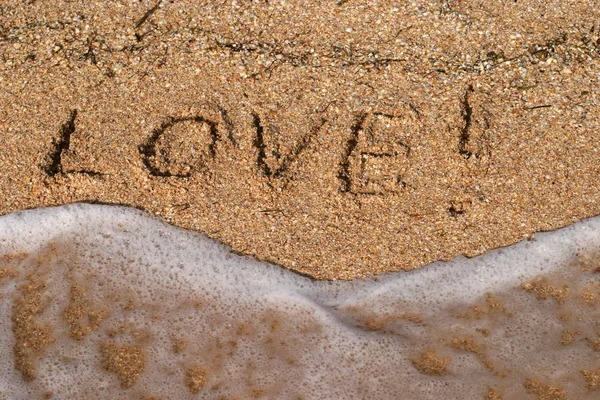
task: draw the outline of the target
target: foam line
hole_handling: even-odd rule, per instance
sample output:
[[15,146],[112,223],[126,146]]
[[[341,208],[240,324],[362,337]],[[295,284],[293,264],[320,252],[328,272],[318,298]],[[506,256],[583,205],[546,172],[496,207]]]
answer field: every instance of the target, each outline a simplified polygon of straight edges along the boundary
[[593,398],[600,395],[600,327],[596,324],[600,317],[600,218],[593,218],[472,259],[460,257],[449,262],[439,262],[417,270],[350,282],[316,282],[270,264],[237,255],[202,235],[171,226],[140,211],[123,207],[76,204],[61,207],[24,211],[0,217],[0,357],[0,398],[183,398],[372,399]]

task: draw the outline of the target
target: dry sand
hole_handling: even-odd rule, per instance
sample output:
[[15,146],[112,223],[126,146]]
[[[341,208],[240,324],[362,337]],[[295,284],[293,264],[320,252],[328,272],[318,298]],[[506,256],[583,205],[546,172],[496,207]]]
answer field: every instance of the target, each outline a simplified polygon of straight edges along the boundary
[[421,266],[436,260],[476,254],[600,213],[600,166],[598,151],[600,136],[600,1],[434,1],[430,2],[288,1],[41,1],[3,0],[0,7],[0,214],[36,207],[81,201],[136,205],[181,227],[202,231],[236,250],[321,279],[350,279]]

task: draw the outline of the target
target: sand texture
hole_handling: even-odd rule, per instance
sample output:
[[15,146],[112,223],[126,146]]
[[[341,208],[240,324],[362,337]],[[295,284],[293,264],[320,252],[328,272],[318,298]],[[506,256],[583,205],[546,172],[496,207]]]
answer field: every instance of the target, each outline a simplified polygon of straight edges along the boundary
[[509,245],[537,231],[554,229],[600,212],[600,165],[598,152],[600,136],[600,1],[433,1],[429,2],[289,1],[44,1],[2,0],[0,6],[0,215],[23,209],[81,201],[134,205],[179,226],[200,231],[242,252],[320,279],[350,279],[419,266],[463,254],[474,256],[492,248]]

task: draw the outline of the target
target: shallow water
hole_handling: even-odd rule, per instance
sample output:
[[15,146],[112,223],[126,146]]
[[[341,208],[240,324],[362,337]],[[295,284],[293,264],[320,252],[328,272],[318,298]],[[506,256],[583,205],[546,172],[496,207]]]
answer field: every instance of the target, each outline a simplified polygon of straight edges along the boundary
[[316,282],[280,268],[229,252],[227,248],[201,235],[170,226],[139,211],[122,207],[79,204],[14,213],[0,218],[0,399],[60,398],[171,398],[384,399],[591,399],[600,397],[600,218],[591,218],[555,232],[538,234],[536,238],[471,259],[461,257],[449,262],[440,262],[417,270],[350,282]]

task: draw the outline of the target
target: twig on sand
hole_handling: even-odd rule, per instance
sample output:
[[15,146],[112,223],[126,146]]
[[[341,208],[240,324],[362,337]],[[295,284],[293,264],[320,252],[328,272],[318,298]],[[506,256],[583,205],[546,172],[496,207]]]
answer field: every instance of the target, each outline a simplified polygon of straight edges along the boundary
[[136,23],[135,27],[136,29],[138,28],[145,23],[148,18],[156,11],[162,2],[162,0],[158,0],[156,4],[144,14],[144,16]]

